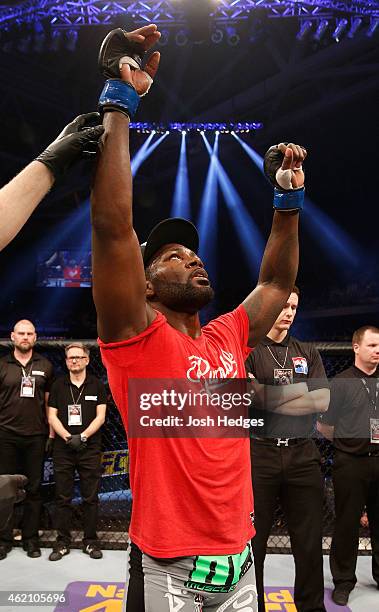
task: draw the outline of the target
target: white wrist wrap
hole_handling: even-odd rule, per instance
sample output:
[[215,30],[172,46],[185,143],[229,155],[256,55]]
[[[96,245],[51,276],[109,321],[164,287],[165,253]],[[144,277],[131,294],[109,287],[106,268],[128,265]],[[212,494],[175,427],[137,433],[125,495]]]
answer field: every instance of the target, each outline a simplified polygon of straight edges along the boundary
[[129,56],[124,56],[120,58],[119,63],[119,69],[121,70],[123,64],[127,64],[131,66],[132,68],[136,69],[140,69],[140,67],[136,61],[131,57]]
[[[139,70],[141,69],[137,62],[132,58],[129,56],[124,56],[120,58],[119,63],[119,69],[121,70],[123,64],[128,64],[132,69]],[[145,92],[138,95],[141,97],[145,96],[149,91],[153,82],[153,80],[151,76],[145,71],[143,71],[148,81],[148,86]]]
[[302,170],[302,166],[301,166],[297,168],[284,170],[281,168],[278,169],[275,177],[278,184],[283,190],[293,190],[292,181],[291,182],[293,172],[301,171]]

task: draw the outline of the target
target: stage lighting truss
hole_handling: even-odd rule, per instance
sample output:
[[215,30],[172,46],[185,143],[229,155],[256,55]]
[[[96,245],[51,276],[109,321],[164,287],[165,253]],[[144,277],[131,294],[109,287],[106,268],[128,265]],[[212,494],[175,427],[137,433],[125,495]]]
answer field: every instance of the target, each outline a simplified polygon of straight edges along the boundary
[[259,122],[220,123],[220,122],[215,123],[207,122],[200,123],[186,122],[172,122],[167,124],[146,122],[131,122],[130,127],[140,133],[149,133],[153,132],[162,134],[163,133],[181,132],[183,134],[198,132],[232,133],[247,133],[254,132],[263,128],[263,123]]
[[[176,26],[181,28],[186,26],[186,2],[177,2],[177,0],[120,0],[116,1],[108,0],[27,0],[14,6],[0,6],[0,23],[2,27],[48,19],[52,28],[77,28],[90,25],[103,25],[110,26],[123,15],[137,24],[154,22],[161,26]],[[246,20],[255,8],[265,9],[269,18],[294,17],[336,17],[340,14],[379,17],[379,0],[223,0],[219,2],[209,2],[209,15],[211,22],[218,25],[234,24]]]

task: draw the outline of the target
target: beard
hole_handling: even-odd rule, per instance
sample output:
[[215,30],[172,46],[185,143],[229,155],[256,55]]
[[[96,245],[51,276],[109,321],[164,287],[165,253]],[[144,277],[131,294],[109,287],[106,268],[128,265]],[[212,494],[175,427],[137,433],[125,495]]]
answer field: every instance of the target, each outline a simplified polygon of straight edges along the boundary
[[33,348],[33,344],[29,343],[28,344],[24,343],[26,344],[15,344],[15,346],[20,353],[27,353]]
[[214,296],[214,291],[210,285],[204,286],[194,286],[189,279],[187,283],[168,282],[155,278],[153,282],[154,286],[155,297],[152,301],[158,302],[170,309],[177,312],[181,312],[189,314],[195,314],[210,302]]

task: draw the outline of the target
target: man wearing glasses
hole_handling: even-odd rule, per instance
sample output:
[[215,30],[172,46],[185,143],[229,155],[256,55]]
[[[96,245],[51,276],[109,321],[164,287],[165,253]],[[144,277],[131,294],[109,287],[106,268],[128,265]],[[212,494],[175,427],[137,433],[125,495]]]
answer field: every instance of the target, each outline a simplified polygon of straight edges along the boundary
[[79,475],[83,509],[84,536],[83,541],[83,552],[95,559],[103,558],[96,532],[98,505],[98,492],[101,475],[101,428],[105,421],[106,407],[106,392],[103,383],[92,375],[86,373],[89,362],[89,349],[80,342],[69,344],[65,349],[67,373],[53,383],[49,398],[49,422],[56,434],[53,450],[53,456],[56,490],[56,518],[57,540],[49,557],[50,561],[57,561],[70,552],[71,501],[74,489],[74,474],[76,469]]

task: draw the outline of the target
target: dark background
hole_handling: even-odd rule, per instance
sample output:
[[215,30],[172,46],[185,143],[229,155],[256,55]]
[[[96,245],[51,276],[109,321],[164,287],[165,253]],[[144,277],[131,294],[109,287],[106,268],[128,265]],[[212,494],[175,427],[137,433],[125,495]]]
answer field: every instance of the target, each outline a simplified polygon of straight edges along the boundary
[[[266,11],[254,11],[260,35],[251,43],[252,19],[236,25],[241,41],[233,48],[225,40],[217,46],[209,41],[212,25],[202,4],[194,1],[188,19],[190,42],[181,48],[175,44],[176,26],[169,26],[169,43],[161,48],[161,67],[151,92],[141,102],[138,121],[262,121],[264,129],[240,136],[262,156],[269,145],[287,140],[303,144],[310,151],[306,164],[306,193],[316,208],[316,215],[323,211],[345,234],[347,248],[354,250],[355,264],[337,253],[322,225],[316,237],[309,229],[312,217],[301,225],[301,261],[298,282],[302,290],[302,307],[298,317],[297,332],[305,338],[349,340],[354,329],[364,323],[379,324],[378,253],[378,136],[379,32],[366,37],[367,21],[352,39],[343,36],[338,44],[332,39],[330,30],[320,42],[295,40],[300,21],[296,18],[269,19]],[[1,106],[0,183],[4,184],[54,139],[63,126],[77,114],[95,109],[103,81],[96,68],[99,43],[111,27],[131,28],[131,21],[117,16],[111,26],[81,27],[75,51],[66,50],[63,43],[58,51],[48,50],[51,33],[47,25],[45,40],[39,53],[36,49],[33,25],[2,27],[0,42]],[[42,335],[96,337],[95,318],[90,289],[35,289],[36,260],[42,247],[53,249],[62,223],[82,207],[88,195],[92,168],[83,163],[53,189],[14,241],[0,255],[0,335],[5,335],[20,316],[34,319]],[[135,226],[142,241],[155,223],[170,214],[180,149],[180,133],[171,133],[142,165],[134,180]],[[245,262],[245,250],[250,248],[235,231],[219,189],[217,220],[217,269],[212,280],[218,297],[205,317],[233,308],[256,284]],[[266,241],[272,217],[272,190],[241,147],[230,134],[220,134],[219,159]],[[187,153],[192,219],[197,220],[210,158],[198,133],[187,135]],[[65,238],[62,248],[78,248],[88,232],[88,218]],[[131,144],[132,156],[147,137],[132,131]],[[20,52],[21,42],[31,36],[29,49]],[[211,145],[215,136],[208,134]]]

